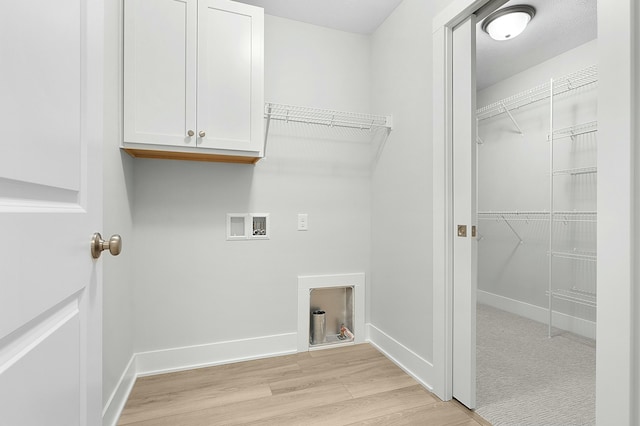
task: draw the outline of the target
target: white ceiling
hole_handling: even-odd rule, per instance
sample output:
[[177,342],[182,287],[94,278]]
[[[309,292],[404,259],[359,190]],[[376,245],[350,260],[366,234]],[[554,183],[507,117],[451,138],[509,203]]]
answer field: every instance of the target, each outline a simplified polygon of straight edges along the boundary
[[513,39],[504,41],[496,41],[490,38],[488,34],[481,30],[481,22],[477,27],[477,89],[482,89],[524,70],[596,38],[597,34],[597,15],[596,0],[510,0],[504,7],[516,4],[528,4],[536,8],[536,14],[525,31],[519,36]]
[[[477,88],[481,89],[486,87],[589,41],[597,38],[596,11],[596,0],[511,0],[504,7],[515,4],[529,4],[535,7],[537,12],[526,31],[518,37],[511,40],[500,42],[493,40],[477,26]],[[268,14],[354,33],[371,34],[389,16],[402,0],[236,0],[241,2],[263,7]],[[425,25],[431,25],[430,20],[426,18]]]
[[373,33],[377,28],[393,11],[403,0],[237,0],[237,1],[262,7],[268,14],[354,33],[369,34]]

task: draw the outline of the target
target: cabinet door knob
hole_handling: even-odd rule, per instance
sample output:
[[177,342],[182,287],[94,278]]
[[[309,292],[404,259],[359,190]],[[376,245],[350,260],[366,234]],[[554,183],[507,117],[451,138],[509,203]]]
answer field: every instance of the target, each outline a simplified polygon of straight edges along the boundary
[[188,134],[189,137],[195,136],[193,135],[195,134],[193,130],[188,130],[187,134]]
[[207,136],[206,135],[205,131],[200,131],[199,134],[199,136],[203,138],[203,137]]

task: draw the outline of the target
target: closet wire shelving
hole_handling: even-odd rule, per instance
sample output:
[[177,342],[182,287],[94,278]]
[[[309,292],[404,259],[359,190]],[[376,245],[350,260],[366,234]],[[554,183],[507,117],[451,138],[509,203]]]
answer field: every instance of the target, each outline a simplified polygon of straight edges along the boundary
[[[558,129],[554,129],[554,96],[556,92],[563,93],[563,89],[567,87],[566,80],[561,80],[557,83],[552,78],[549,83],[550,132],[547,138],[549,143],[549,183],[550,187],[549,206],[550,211],[549,232],[549,281],[546,293],[549,298],[548,336],[552,337],[554,299],[565,301],[593,308],[597,307],[596,285],[592,290],[574,285],[569,288],[554,288],[554,258],[582,262],[597,262],[597,256],[596,252],[566,251],[556,249],[554,238],[555,223],[560,222],[591,222],[597,226],[597,212],[579,212],[573,215],[568,215],[564,212],[555,210],[554,186],[555,178],[563,176],[570,178],[582,175],[597,174],[597,166],[556,169],[555,164],[555,143],[577,143],[581,140],[580,136],[597,132],[597,122],[593,121]],[[597,67],[593,66],[579,73],[583,78],[579,87],[597,83]],[[556,90],[556,84],[560,85],[560,89]]]
[[480,121],[494,117],[501,114],[508,114],[513,122],[514,120],[511,111],[518,109],[536,102],[551,98],[551,92],[555,96],[565,93],[596,82],[598,77],[597,66],[593,65],[584,69],[557,79],[553,81],[553,85],[550,83],[545,83],[485,106],[478,109],[476,113],[476,118]]
[[264,118],[266,119],[265,132],[265,152],[267,143],[271,121],[280,121],[288,123],[299,123],[322,126],[330,128],[342,128],[373,132],[382,129],[388,134],[393,129],[392,116],[378,115],[355,112],[351,112],[316,108],[312,107],[291,105],[267,102],[264,107]]
[[[521,244],[525,242],[511,224],[511,222],[549,222],[551,217],[549,211],[477,211],[478,220],[486,220],[503,221],[520,241]],[[577,222],[593,223],[597,223],[597,213],[594,211],[555,211],[553,221],[556,223],[561,223],[565,224]]]
[[[556,224],[561,223],[565,224],[579,222],[597,224],[597,211],[567,211],[555,210],[553,187],[555,176],[575,176],[598,173],[596,166],[560,169],[554,169],[554,142],[567,138],[575,142],[579,136],[597,132],[597,122],[593,121],[558,129],[553,128],[553,97],[579,88],[597,83],[598,79],[597,65],[593,65],[584,69],[516,94],[478,109],[476,113],[477,123],[505,113],[511,121],[519,134],[524,133],[511,112],[528,105],[549,99],[550,132],[547,138],[549,145],[549,178],[550,182],[549,211],[478,211],[478,219],[503,221],[518,239],[520,244],[525,243],[511,222],[518,221],[530,222],[537,221],[545,221],[549,223],[549,263],[548,288],[545,292],[549,299],[548,312],[548,335],[552,338],[554,299],[566,301],[589,307],[597,307],[597,292],[573,286],[567,289],[553,289],[553,258],[567,259],[575,261],[596,262],[598,255],[594,252],[574,250],[557,250],[554,245],[554,229]],[[476,141],[479,145],[485,142],[478,136]]]

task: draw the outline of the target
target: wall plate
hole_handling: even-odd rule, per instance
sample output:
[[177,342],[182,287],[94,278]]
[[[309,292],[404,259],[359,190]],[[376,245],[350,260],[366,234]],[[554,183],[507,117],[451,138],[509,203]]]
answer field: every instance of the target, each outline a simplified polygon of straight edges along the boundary
[[227,216],[226,222],[227,240],[231,241],[234,240],[245,240],[248,238],[249,226],[249,215],[245,213],[228,213]]
[[227,231],[226,236],[228,241],[251,240],[260,240],[269,239],[270,232],[269,219],[269,213],[229,213],[227,216],[226,229]]

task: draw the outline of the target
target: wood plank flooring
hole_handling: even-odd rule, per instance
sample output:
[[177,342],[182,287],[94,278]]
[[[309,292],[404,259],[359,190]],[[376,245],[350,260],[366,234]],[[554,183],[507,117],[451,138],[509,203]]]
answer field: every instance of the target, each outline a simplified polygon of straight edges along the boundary
[[444,403],[429,392],[369,344],[343,347],[139,378],[136,382],[118,424],[139,426],[254,425],[412,425],[461,426],[490,425],[486,421],[454,401]]

